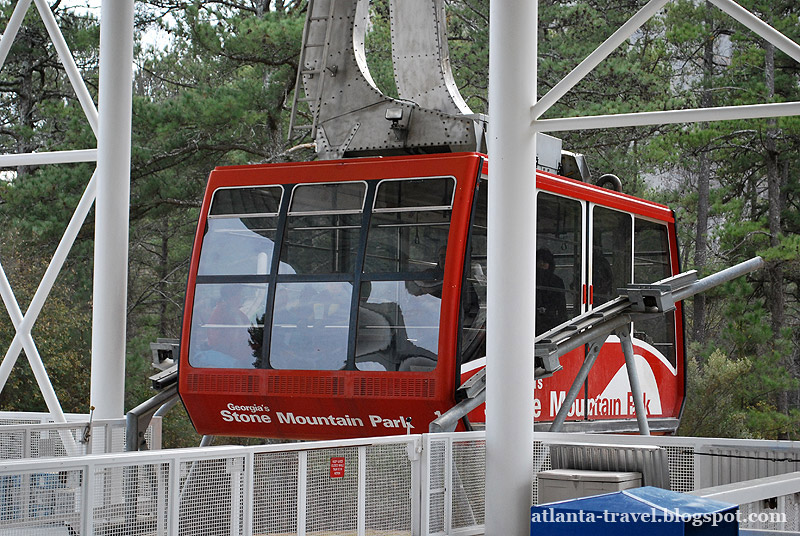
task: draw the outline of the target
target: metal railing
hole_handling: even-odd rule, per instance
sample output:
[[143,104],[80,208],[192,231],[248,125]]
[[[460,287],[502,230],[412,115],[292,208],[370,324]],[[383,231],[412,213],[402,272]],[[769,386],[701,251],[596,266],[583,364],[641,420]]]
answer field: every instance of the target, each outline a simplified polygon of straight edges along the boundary
[[216,447],[35,460],[15,460],[0,466],[0,530],[19,532],[42,528],[72,534],[162,535],[319,534],[418,534],[419,505],[421,436],[407,436],[399,438],[380,438],[366,442],[358,440],[249,447]]
[[[10,461],[0,465],[0,534],[61,534],[178,535],[327,534],[360,536],[381,535],[475,535],[484,533],[485,503],[485,437],[482,431],[246,447],[217,447]],[[800,531],[800,473],[800,443],[672,437],[537,433],[534,454],[536,470],[550,469],[549,444],[584,443],[595,445],[656,446],[666,451],[670,489],[739,503],[748,528]],[[538,482],[533,478],[532,503],[538,502]]]
[[[66,423],[53,423],[49,413],[40,413],[0,412],[0,459],[30,459],[124,452],[126,448],[126,419],[113,419],[105,420],[93,419],[88,415],[66,414]],[[154,418],[144,435],[149,450],[157,450],[161,448],[161,418]]]

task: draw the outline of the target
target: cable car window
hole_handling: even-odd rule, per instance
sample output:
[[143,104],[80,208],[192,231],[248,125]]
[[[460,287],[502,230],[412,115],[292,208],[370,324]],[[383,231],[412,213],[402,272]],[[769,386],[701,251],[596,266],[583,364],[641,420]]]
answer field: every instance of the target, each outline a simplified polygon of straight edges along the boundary
[[428,293],[415,293],[410,290],[411,281],[375,281],[362,283],[359,303],[356,345],[356,367],[360,370],[387,371],[427,371],[435,368],[437,359],[440,298]]
[[596,307],[618,296],[617,289],[624,287],[631,282],[632,274],[632,215],[596,206],[593,211],[593,227],[592,264],[591,285],[592,303]]
[[261,340],[257,333],[263,332],[263,326],[259,322],[263,320],[263,314],[266,307],[267,284],[241,283],[197,285],[194,300],[189,353],[189,362],[193,367],[214,368],[253,368],[258,366],[257,361],[260,355]]
[[279,210],[282,194],[282,187],[261,187],[259,188],[223,188],[215,191],[210,210],[210,217],[221,216],[256,215],[271,216],[276,216]]
[[486,345],[485,332],[486,328],[487,290],[487,230],[488,182],[482,179],[476,193],[475,207],[472,217],[472,225],[468,241],[467,264],[465,268],[465,277],[462,285],[460,347],[462,363],[486,356]]
[[366,190],[366,184],[361,182],[351,183],[319,184],[301,185],[295,187],[288,214],[286,235],[281,258],[282,263],[278,273],[316,274],[353,273],[358,248],[363,206]]
[[443,208],[448,209],[452,208],[453,199],[455,188],[455,181],[451,178],[437,178],[433,179],[391,180],[384,181],[379,185],[374,204],[374,211],[431,208]]
[[541,334],[581,314],[583,243],[582,204],[578,201],[540,192],[537,198],[537,246],[536,259],[537,265],[536,282],[537,286],[536,305],[537,309],[536,326],[536,335]]
[[366,188],[366,184],[362,182],[351,182],[349,183],[315,184],[306,184],[295,187],[289,210],[289,215],[296,215],[306,213],[344,213],[348,212],[359,213],[363,210]]
[[343,369],[346,364],[352,290],[352,282],[288,282],[277,284],[270,347],[270,365],[276,369],[315,370],[332,370]]
[[436,367],[443,277],[455,182],[452,177],[442,178],[387,180],[378,184],[366,245],[365,260],[359,299],[358,323],[356,335],[356,367],[361,370],[431,370]]
[[[671,276],[672,270],[667,226],[636,218],[635,223],[634,248],[634,282],[645,284],[653,283]],[[675,312],[647,320],[636,320],[634,324],[634,333],[637,338],[646,342],[656,348],[675,367],[677,362],[675,346]]]
[[219,189],[214,194],[202,246],[198,269],[198,276],[215,275],[265,275],[269,273],[276,235],[277,218],[282,192],[280,187]]
[[378,187],[368,238],[364,273],[397,272],[426,272],[433,275],[443,267],[439,265],[439,257],[443,255],[446,247],[450,221],[454,180],[450,178],[381,181]]

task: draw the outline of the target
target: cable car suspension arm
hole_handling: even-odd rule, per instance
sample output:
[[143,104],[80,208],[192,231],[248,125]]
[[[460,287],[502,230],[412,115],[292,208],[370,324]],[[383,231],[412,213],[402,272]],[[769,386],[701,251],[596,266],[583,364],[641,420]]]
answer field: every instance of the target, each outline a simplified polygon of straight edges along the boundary
[[[560,357],[584,345],[589,345],[589,351],[583,364],[576,376],[549,431],[560,431],[568,413],[608,337],[613,334],[620,338],[635,406],[638,424],[641,435],[649,435],[649,428],[646,417],[643,397],[636,368],[630,326],[635,318],[652,318],[675,310],[676,303],[761,268],[765,262],[760,256],[754,258],[698,280],[696,271],[692,270],[651,284],[630,284],[626,288],[618,289],[619,297],[585,313],[536,337],[534,353],[535,364],[534,369],[535,379],[548,377],[562,369],[559,361]],[[430,424],[430,432],[453,431],[460,419],[486,401],[486,371],[485,367],[465,381],[457,391],[457,396],[461,401]]]

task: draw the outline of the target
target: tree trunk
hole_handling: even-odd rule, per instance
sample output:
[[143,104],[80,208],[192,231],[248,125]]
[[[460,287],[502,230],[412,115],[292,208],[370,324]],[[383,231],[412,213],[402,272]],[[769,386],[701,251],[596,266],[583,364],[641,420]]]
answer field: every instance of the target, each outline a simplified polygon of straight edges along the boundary
[[[710,197],[710,183],[711,173],[710,164],[707,154],[707,147],[702,147],[699,157],[697,215],[697,223],[696,227],[694,265],[697,270],[702,273],[707,263],[707,257],[708,245],[707,241]],[[713,106],[712,86],[714,73],[714,33],[710,16],[713,6],[706,0],[705,26],[707,34],[704,46],[703,63],[703,90],[701,98],[701,107],[709,107]],[[695,341],[701,344],[705,343],[707,337],[706,326],[706,299],[704,294],[700,293],[694,297],[693,310],[693,336]],[[700,130],[708,129],[708,123],[704,122],[699,125]]]
[[[768,214],[770,241],[770,247],[775,248],[779,246],[781,241],[781,212],[782,208],[781,183],[778,160],[778,152],[776,140],[779,134],[776,119],[769,119],[764,143],[766,152],[766,166],[768,186]],[[771,325],[774,337],[773,341],[779,342],[785,321],[785,304],[783,288],[783,270],[780,260],[769,263],[767,267],[769,282],[769,305],[771,316]],[[773,100],[775,87],[774,56],[775,46],[765,41],[765,78],[769,101]],[[778,396],[778,411],[783,414],[788,415],[789,411],[789,393],[783,389]],[[781,356],[779,364],[788,369],[788,356]],[[779,439],[788,439],[788,432],[782,430],[779,434]],[[776,350],[781,347],[776,345]]]
[[[19,125],[19,135],[16,140],[16,154],[31,153],[34,149],[31,138],[34,126],[33,113],[35,102],[33,83],[33,61],[31,57],[23,52],[25,58],[20,62],[21,68],[18,81],[17,110]],[[24,27],[21,29],[17,38],[23,50],[29,50],[35,46],[34,41]],[[30,172],[30,166],[17,166],[16,170],[18,180]]]
[[169,330],[170,323],[167,316],[168,310],[168,288],[167,279],[169,276],[169,224],[168,217],[164,216],[161,220],[161,247],[158,290],[159,296],[159,333],[166,337]]

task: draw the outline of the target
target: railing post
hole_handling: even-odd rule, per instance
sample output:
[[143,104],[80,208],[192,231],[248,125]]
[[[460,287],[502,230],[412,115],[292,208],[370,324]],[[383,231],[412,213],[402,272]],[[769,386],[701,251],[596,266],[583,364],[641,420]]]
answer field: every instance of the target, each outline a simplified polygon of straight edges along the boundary
[[357,493],[357,536],[365,536],[366,532],[366,484],[367,462],[367,446],[360,446],[357,451],[358,455],[358,470]]
[[180,473],[181,461],[179,457],[173,457],[169,462],[169,495],[168,506],[169,510],[168,523],[168,536],[178,536],[179,532],[179,527],[181,500],[182,495],[180,487]]
[[408,454],[411,464],[411,536],[421,536],[422,517],[424,513],[422,506],[424,486],[425,481],[422,476],[425,473],[423,468],[424,466],[425,453],[422,446],[424,443],[424,435],[415,437],[412,443],[407,444]]
[[298,453],[298,458],[297,507],[297,536],[306,536],[307,500],[307,478],[308,462],[307,458],[308,452],[304,450]]
[[255,453],[251,450],[245,454],[244,481],[244,509],[243,534],[247,536],[252,535],[254,531],[253,514],[255,498]]
[[94,525],[94,502],[96,497],[95,486],[95,477],[93,469],[93,465],[90,463],[83,466],[83,483],[84,481],[81,512],[81,534],[89,535],[93,533]]

